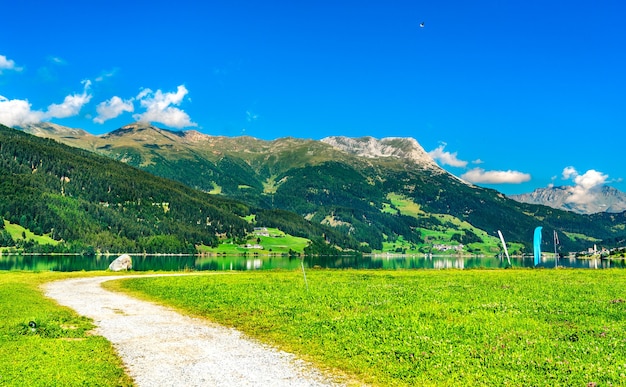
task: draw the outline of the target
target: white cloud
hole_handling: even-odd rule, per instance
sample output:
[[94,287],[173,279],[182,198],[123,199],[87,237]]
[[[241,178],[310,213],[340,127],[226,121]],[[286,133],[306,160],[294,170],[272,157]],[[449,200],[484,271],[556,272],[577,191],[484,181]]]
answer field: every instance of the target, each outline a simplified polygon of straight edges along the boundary
[[179,105],[187,94],[188,90],[181,84],[175,93],[164,93],[160,90],[154,92],[150,89],[144,89],[137,95],[137,99],[140,101],[140,105],[146,109],[145,113],[133,115],[134,119],[145,122],[158,122],[174,128],[182,128],[192,126],[197,126],[184,111],[170,105]]
[[570,166],[565,168],[564,169],[562,173],[562,179],[564,180],[568,180],[573,177],[574,177],[579,174],[578,173],[574,167]]
[[16,99],[10,100],[0,95],[0,123],[10,127],[19,126],[40,122],[45,114],[40,111],[35,111],[31,110],[31,104],[26,100],[20,100]]
[[469,162],[457,159],[457,152],[452,153],[445,151],[445,147],[447,144],[443,143],[434,150],[429,152],[429,154],[434,160],[439,162],[444,165],[449,165],[454,167],[458,167],[465,168]]
[[117,96],[112,97],[112,98],[97,105],[96,109],[98,116],[94,118],[94,122],[101,124],[110,119],[116,118],[120,115],[125,112],[133,112],[134,108],[133,99],[127,100],[123,100]]
[[562,175],[564,180],[572,179],[575,185],[569,189],[570,195],[566,200],[566,202],[578,204],[585,204],[593,202],[604,184],[606,183],[609,176],[598,171],[594,170],[589,170],[582,175],[579,174],[575,168],[571,166],[564,168]]
[[27,100],[22,100],[16,99],[10,100],[4,96],[0,96],[0,123],[9,126],[21,126],[36,123],[54,118],[64,118],[77,115],[85,104],[89,102],[92,96],[88,92],[91,82],[88,80],[82,82],[84,86],[84,91],[80,94],[67,95],[62,104],[53,104],[49,105],[47,111],[36,110],[32,110],[31,105]]
[[506,171],[486,171],[481,168],[475,168],[468,171],[461,176],[461,178],[472,183],[495,184],[504,184],[502,183],[518,184],[529,181],[531,178],[530,174],[510,170]]
[[84,87],[82,94],[75,94],[66,96],[62,104],[53,104],[49,105],[44,117],[47,119],[52,118],[63,118],[75,116],[80,112],[81,108],[91,100],[92,96],[88,91],[91,85],[91,81],[86,80],[81,83],[85,86]]
[[17,67],[14,61],[10,59],[3,55],[0,55],[0,74],[2,74],[3,70],[8,70],[21,71],[22,69],[21,67]]
[[587,189],[592,189],[592,188],[604,185],[609,176],[594,170],[588,170],[585,174],[576,176],[574,180],[576,185]]
[[[198,125],[190,120],[189,115],[177,106],[181,104],[188,94],[188,90],[181,84],[175,92],[164,93],[160,89],[155,92],[150,89],[144,89],[136,97],[125,100],[117,96],[111,98],[98,104],[96,108],[97,114],[93,121],[97,123],[103,123],[108,120],[117,117],[125,112],[135,112],[134,100],[138,100],[144,112],[133,115],[134,120],[161,123],[174,128],[181,128]],[[83,83],[83,91],[66,96],[61,103],[49,105],[46,110],[33,110],[29,100],[9,99],[0,95],[0,123],[9,126],[21,126],[57,118],[65,118],[78,115],[83,107],[91,101],[92,97],[90,90],[92,82],[86,79]],[[0,70],[8,68],[15,64],[8,65],[9,61],[4,56],[0,56]],[[105,73],[98,79],[114,75],[115,69],[111,72]],[[251,119],[256,119],[257,115],[250,114]]]

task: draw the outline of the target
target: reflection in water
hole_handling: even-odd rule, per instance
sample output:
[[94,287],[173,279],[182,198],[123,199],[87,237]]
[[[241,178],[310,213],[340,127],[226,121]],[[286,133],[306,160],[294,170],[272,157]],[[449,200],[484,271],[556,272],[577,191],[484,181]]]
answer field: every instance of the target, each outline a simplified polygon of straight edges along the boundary
[[81,271],[106,270],[110,263],[117,257],[107,257],[103,256],[93,257],[85,257],[78,255],[0,255],[0,270],[15,270],[38,271],[61,271],[65,272],[74,271]]
[[[296,257],[216,256],[211,257],[186,255],[167,256],[161,255],[155,256],[139,255],[133,257],[133,271],[236,271],[280,269],[299,270],[303,261],[305,268],[374,269],[470,269],[480,268],[503,269],[508,267],[506,260],[493,257],[430,256],[397,256],[393,255],[371,256],[325,256],[300,258]],[[53,271],[84,271],[106,270],[116,256],[85,257],[77,255],[0,255],[0,270]],[[557,262],[559,267],[594,269],[617,268],[626,268],[626,260],[605,260],[595,259],[583,260],[572,258],[561,259]],[[527,258],[511,258],[511,267],[533,267],[533,257]],[[553,258],[544,258],[537,267],[554,269],[555,263]]]

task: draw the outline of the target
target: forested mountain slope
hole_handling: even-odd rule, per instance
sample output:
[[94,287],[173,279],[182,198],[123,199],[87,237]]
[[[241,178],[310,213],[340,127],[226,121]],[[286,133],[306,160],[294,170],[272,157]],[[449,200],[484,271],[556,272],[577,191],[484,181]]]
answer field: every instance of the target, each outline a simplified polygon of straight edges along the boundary
[[330,243],[344,243],[344,247],[355,247],[357,243],[320,225],[313,225],[291,213],[257,210],[240,202],[220,196],[210,195],[174,181],[158,177],[110,158],[61,144],[53,140],[37,137],[0,125],[0,217],[29,229],[37,234],[47,234],[56,240],[65,242],[59,249],[88,251],[137,252],[196,252],[195,245],[216,245],[221,237],[241,238],[254,227],[241,217],[256,213],[261,226],[280,223],[298,235],[313,239],[326,237]]
[[[416,245],[433,244],[426,236],[434,230],[450,240],[466,244],[484,242],[479,230],[495,240],[496,230],[501,229],[508,241],[521,243],[527,252],[531,251],[533,229],[541,224],[546,231],[557,230],[561,235],[562,248],[566,251],[580,251],[601,240],[616,241],[624,234],[625,213],[608,216],[586,216],[542,206],[516,202],[495,191],[468,184],[437,166],[416,141],[409,138],[389,138],[385,139],[332,137],[319,141],[293,138],[284,138],[268,141],[247,137],[227,137],[209,136],[193,131],[173,132],[145,124],[135,123],[99,137],[64,127],[25,129],[43,136],[49,136],[70,144],[94,151],[157,175],[177,180],[194,188],[244,201],[251,206],[267,209],[279,209],[294,212],[316,224],[329,226],[343,235],[360,241],[362,250],[381,249],[384,243],[401,239]],[[415,207],[414,211],[406,211],[398,206],[398,199]],[[461,228],[461,223],[473,226]]]

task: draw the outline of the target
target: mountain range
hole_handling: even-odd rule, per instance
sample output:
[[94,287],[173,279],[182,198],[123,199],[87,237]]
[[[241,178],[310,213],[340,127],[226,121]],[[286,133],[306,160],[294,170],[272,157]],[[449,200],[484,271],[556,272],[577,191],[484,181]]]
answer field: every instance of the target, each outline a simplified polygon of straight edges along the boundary
[[574,186],[554,186],[556,187],[539,188],[531,193],[515,195],[510,195],[509,198],[525,203],[544,205],[581,214],[590,214],[602,212],[615,213],[626,211],[626,194],[610,186],[597,186],[590,190],[586,190],[583,198],[578,198],[580,189]]
[[[309,249],[326,251],[326,246],[347,249],[356,249],[359,243],[353,238],[341,234],[329,227],[309,222],[294,214],[283,211],[258,209],[221,195],[209,195],[172,180],[159,177],[107,157],[65,145],[53,140],[37,137],[0,125],[0,247],[17,247],[36,252],[78,252],[90,254],[97,252],[196,253],[199,246],[215,247],[226,239],[243,241],[253,230],[254,225],[248,219],[255,219],[260,226],[271,227],[279,223],[282,229],[311,241]],[[41,236],[46,235],[52,243],[39,245],[23,237],[16,241],[4,230],[7,221],[11,224],[19,225]]]
[[532,230],[539,224],[562,233],[562,248],[567,251],[581,250],[602,240],[609,244],[624,234],[624,213],[583,215],[539,205],[523,203],[511,199],[496,191],[472,185],[452,175],[438,166],[415,139],[407,138],[364,138],[329,137],[319,141],[288,137],[269,141],[246,137],[209,136],[195,131],[172,131],[141,123],[134,123],[100,136],[94,136],[84,131],[51,124],[32,125],[21,129],[37,136],[46,137],[117,160],[157,176],[178,181],[190,187],[213,195],[239,201],[250,207],[265,210],[280,210],[296,214],[312,224],[324,226],[358,241],[364,250],[381,250],[385,244],[405,242],[419,246],[432,245],[436,241],[465,244],[470,250],[487,240],[497,242],[496,231],[501,229],[509,241],[519,243],[519,253],[531,250]]

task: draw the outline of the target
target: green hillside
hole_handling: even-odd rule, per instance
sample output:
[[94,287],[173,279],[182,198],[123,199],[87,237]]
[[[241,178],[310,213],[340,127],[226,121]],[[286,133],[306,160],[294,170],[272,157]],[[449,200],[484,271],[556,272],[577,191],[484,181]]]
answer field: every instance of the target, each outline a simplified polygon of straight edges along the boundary
[[[0,245],[18,247],[33,251],[45,251],[93,253],[97,251],[163,253],[196,253],[198,246],[216,246],[224,239],[244,240],[253,230],[254,226],[271,226],[277,222],[291,228],[294,234],[314,241],[328,235],[331,243],[345,241],[344,237],[336,234],[333,230],[319,226],[309,227],[309,223],[300,219],[295,224],[291,219],[295,215],[287,213],[273,214],[267,217],[276,219],[263,225],[264,211],[225,197],[206,194],[174,181],[158,177],[115,160],[61,144],[53,140],[36,137],[0,125]],[[257,223],[253,224],[242,218],[257,212]],[[359,245],[354,241],[346,241],[345,247]]]
[[[62,128],[47,134],[61,141],[97,152],[162,177],[175,180],[218,197],[237,199],[259,212],[282,210],[289,214],[290,228],[305,218],[310,224],[297,226],[296,236],[320,235],[323,239],[316,239],[320,246],[327,242],[363,252],[398,250],[431,251],[435,245],[463,246],[463,252],[499,253],[497,230],[501,230],[518,253],[531,253],[533,231],[536,226],[544,226],[546,250],[550,250],[552,230],[556,230],[561,236],[560,252],[582,251],[598,242],[610,248],[624,243],[626,216],[622,214],[585,216],[537,205],[523,204],[507,198],[497,191],[471,185],[449,174],[428,159],[419,159],[424,150],[412,139],[389,139],[384,143],[374,139],[339,139],[339,143],[350,144],[343,149],[321,141],[287,138],[268,141],[245,137],[213,137],[194,132],[173,132],[137,122],[102,136],[64,136]],[[313,225],[325,227],[311,232]],[[296,221],[292,214],[297,214],[301,219]],[[380,147],[370,151],[369,146]]]

